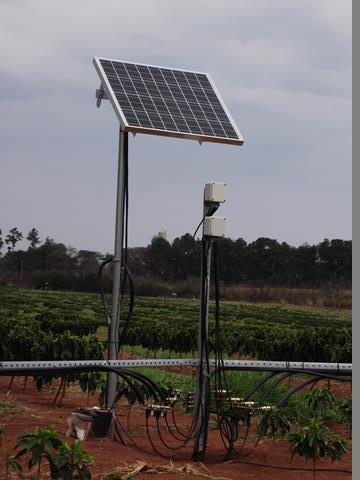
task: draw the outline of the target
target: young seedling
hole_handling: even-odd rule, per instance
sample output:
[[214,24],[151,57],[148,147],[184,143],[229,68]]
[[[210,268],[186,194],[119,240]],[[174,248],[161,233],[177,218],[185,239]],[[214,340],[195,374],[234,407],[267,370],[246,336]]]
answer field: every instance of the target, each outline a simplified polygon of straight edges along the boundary
[[313,461],[313,471],[314,479],[316,479],[316,463],[319,458],[329,456],[332,461],[339,460],[343,454],[347,452],[347,445],[345,440],[333,434],[320,418],[315,417],[308,420],[308,422],[296,431],[289,434],[288,439],[290,445],[291,455],[291,460],[297,454]]
[[91,474],[88,468],[93,462],[91,455],[85,451],[78,441],[76,439],[70,446],[67,443],[63,443],[55,454],[51,453],[49,457],[50,463],[51,478],[55,480],[91,480]]
[[262,416],[258,427],[258,431],[259,437],[263,437],[268,435],[272,438],[273,442],[273,452],[276,436],[279,435],[283,438],[290,430],[290,421],[286,414],[286,412],[284,409],[276,408],[274,407],[265,412]]
[[37,464],[37,474],[36,479],[40,480],[42,461],[45,459],[49,461],[50,457],[54,450],[60,447],[62,443],[57,433],[51,425],[43,428],[37,426],[34,432],[25,432],[18,438],[15,449],[20,449],[15,456],[15,461],[26,455],[30,455],[28,462],[29,471]]

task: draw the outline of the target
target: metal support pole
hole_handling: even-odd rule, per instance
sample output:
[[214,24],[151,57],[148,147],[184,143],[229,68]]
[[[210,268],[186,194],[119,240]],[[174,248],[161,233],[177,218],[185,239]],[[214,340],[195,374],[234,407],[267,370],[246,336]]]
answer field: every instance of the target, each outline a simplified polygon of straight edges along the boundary
[[[118,335],[120,316],[121,284],[121,266],[123,242],[124,222],[124,200],[125,178],[125,157],[127,154],[127,149],[128,133],[121,130],[120,127],[119,136],[118,165],[117,190],[116,212],[115,231],[115,235],[113,278],[112,309],[112,313],[111,322],[109,326],[108,335],[109,344],[108,347],[108,360],[117,360]],[[107,378],[106,407],[111,408],[115,400],[116,394],[117,375],[113,372],[109,372]]]
[[[194,411],[194,415],[198,415],[196,430],[195,445],[193,456],[193,461],[202,461],[205,455],[208,432],[209,410],[210,375],[209,368],[208,333],[208,321],[209,305],[210,285],[211,259],[212,239],[203,239],[201,269],[201,287],[200,291],[201,299],[198,338],[198,345],[199,365],[197,369],[197,384],[195,394]],[[208,211],[208,206],[204,203],[203,215],[205,216]]]

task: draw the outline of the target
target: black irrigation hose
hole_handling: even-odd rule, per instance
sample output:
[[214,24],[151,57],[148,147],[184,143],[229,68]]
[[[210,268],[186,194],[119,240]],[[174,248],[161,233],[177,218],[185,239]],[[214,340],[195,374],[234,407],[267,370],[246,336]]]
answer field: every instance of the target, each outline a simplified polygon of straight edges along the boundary
[[318,377],[312,377],[306,381],[290,390],[289,392],[278,401],[277,406],[281,407],[290,397],[291,396],[308,385],[313,384],[318,382],[322,379]]
[[283,372],[273,372],[275,371],[271,372],[263,378],[258,382],[256,384],[250,391],[249,393],[248,391],[244,398],[244,401],[248,401],[255,392],[264,384],[269,380],[275,376],[276,376],[282,373]]
[[173,458],[174,455],[165,455],[160,452],[155,445],[151,437],[149,426],[149,417],[151,416],[146,416],[146,430],[148,438],[152,447],[156,454],[157,454],[163,458]]
[[311,370],[303,370],[293,368],[288,370],[295,373],[306,375],[309,375],[321,377],[321,379],[328,379],[341,382],[351,382],[353,378],[349,377],[349,378],[334,374],[323,373]]
[[261,406],[264,402],[277,386],[285,380],[295,374],[292,372],[284,372],[281,377],[275,380],[259,399],[258,404]]
[[178,451],[182,449],[185,445],[189,439],[184,441],[181,440],[183,443],[182,445],[174,447],[169,445],[164,439],[162,435],[158,417],[156,417],[156,427],[158,434],[159,437],[163,445],[167,448],[171,450]]
[[[168,446],[163,440],[161,433],[159,431],[158,418],[156,419],[157,423],[157,431],[160,439],[165,447],[169,449],[176,450],[177,450],[177,452],[169,455],[165,455],[161,453],[155,445],[150,433],[149,425],[149,421],[150,415],[149,415],[147,416],[146,417],[146,429],[149,440],[154,451],[159,455],[164,458],[174,458],[187,444],[190,440],[194,438],[194,435],[189,436],[188,438],[183,441],[182,445],[176,448]],[[191,429],[193,429],[197,422],[198,417],[197,416],[193,418],[193,423],[192,421]]]
[[313,379],[306,381],[290,390],[283,398],[279,400],[278,405],[279,406],[283,405],[288,399],[292,395],[314,381],[314,378],[317,378],[317,382],[323,379],[329,379],[341,382],[350,382],[352,378],[343,378],[332,375],[319,373],[320,372],[309,371],[305,372],[302,370],[298,370],[292,369],[291,371],[295,373],[302,374],[311,375]]
[[248,439],[249,432],[250,430],[251,422],[248,422],[246,430],[241,447],[240,448],[240,452],[238,452],[240,456],[243,456],[243,453],[242,453],[245,447],[247,439]]
[[120,427],[122,431],[123,431],[130,441],[135,448],[142,453],[145,451],[135,442],[135,441],[123,426],[118,418],[116,414],[115,415],[115,429],[117,434],[120,438],[122,442],[126,445],[123,440],[121,434],[118,430]]
[[[135,394],[139,403],[143,403],[140,395],[134,384],[125,376],[130,376],[141,382],[145,385],[151,390],[156,400],[159,400],[159,396],[164,402],[165,397],[160,388],[152,381],[146,377],[133,371],[123,370],[121,376],[128,384]],[[166,443],[163,439],[160,431],[157,418],[157,427],[159,436],[161,440],[165,447],[169,449],[180,450],[191,438],[186,439],[180,447],[175,448],[168,445]],[[162,455],[155,446],[152,440],[148,426],[148,415],[146,418],[146,427],[150,443],[156,453],[166,458],[166,456]],[[126,431],[119,421],[117,420],[121,427],[132,441],[137,448],[139,448],[134,440],[130,436]],[[112,407],[113,409],[117,400],[116,398]]]
[[[117,375],[125,381],[132,391],[134,391],[136,397],[138,402],[140,403],[142,402],[141,397],[137,388],[138,387],[135,387],[132,381],[127,378],[126,374],[123,372],[117,372]],[[116,395],[114,401],[109,410],[113,410],[115,407],[117,401],[118,399]]]
[[[205,440],[205,445],[203,445],[203,450],[205,453],[208,427],[208,421],[210,412],[209,408],[210,400],[210,374],[209,353],[207,337],[207,313],[206,309],[202,308],[200,318],[200,346],[200,362],[198,372],[198,385],[201,387],[197,393],[196,403],[197,401],[198,415],[201,411],[202,422],[198,429],[195,449],[193,456],[194,461],[199,460],[198,453],[199,435],[201,430]],[[207,267],[211,250],[212,240],[202,240],[202,281],[201,292],[202,298],[201,303],[202,307],[206,305],[209,292],[208,287],[209,279],[207,275],[208,271]],[[205,366],[206,371],[203,370]],[[206,375],[206,381],[204,378]]]
[[[293,471],[299,471],[314,472],[313,468],[297,467],[289,467],[277,465],[269,464],[264,464],[255,462],[247,461],[243,461],[239,460],[241,461],[232,461],[228,463],[241,464],[253,465],[255,466],[267,468],[278,469]],[[352,474],[352,470],[340,469],[315,468],[317,472],[326,472],[341,473]]]
[[[165,422],[169,432],[170,433],[172,437],[178,441],[183,441],[185,437],[186,438],[188,438],[184,435],[183,434],[183,438],[180,438],[174,434],[173,429],[172,430],[171,426],[168,421],[167,416],[165,416]],[[175,431],[176,429],[177,431],[175,424],[174,422]],[[172,412],[173,414],[173,410],[172,408]]]
[[[243,452],[242,454],[242,450],[239,452],[234,452],[240,455],[240,458],[246,458],[250,456],[254,451],[258,445],[261,439],[264,438],[259,433],[254,444],[250,451],[244,454]],[[245,435],[248,435],[248,431],[247,429],[247,434]],[[249,427],[250,429],[250,426]]]
[[128,375],[147,385],[154,395],[154,399],[157,401],[161,400],[164,401],[166,400],[165,396],[161,389],[156,385],[157,384],[145,376],[136,372],[130,370],[124,369],[122,369],[122,372],[126,375]]
[[221,393],[223,384],[222,379],[223,375],[224,386],[227,393],[227,398],[229,405],[228,410],[231,412],[233,408],[228,384],[224,368],[223,351],[223,347],[221,338],[220,317],[220,294],[218,268],[218,245],[215,241],[214,246],[213,266],[214,270],[215,296],[215,360],[216,364],[215,377],[215,384],[216,406],[220,435],[228,456],[234,449],[234,442],[236,439],[234,433],[234,427],[231,423],[232,415],[227,414],[224,409],[224,399]]
[[[175,414],[174,410],[172,410],[172,417],[176,431],[185,438],[192,438],[192,435],[189,436],[189,433],[184,433],[186,432],[181,431],[176,421]],[[193,421],[189,428],[189,432],[192,429],[193,425],[194,422]],[[195,415],[193,416],[197,416],[199,411],[199,407],[197,407],[197,411]]]

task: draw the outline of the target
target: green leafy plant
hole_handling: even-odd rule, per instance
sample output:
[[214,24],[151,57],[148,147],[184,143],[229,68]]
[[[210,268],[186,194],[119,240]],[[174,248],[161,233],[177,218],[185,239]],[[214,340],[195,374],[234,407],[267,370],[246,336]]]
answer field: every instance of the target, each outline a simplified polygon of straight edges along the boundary
[[3,440],[5,437],[6,432],[4,427],[0,424],[0,449],[1,459],[5,467],[5,472],[6,478],[9,478],[10,472],[12,472],[16,473],[20,476],[21,476],[22,470],[21,466],[13,454],[6,449],[2,452]]
[[49,426],[42,428],[37,426],[34,432],[25,432],[18,438],[15,449],[20,449],[15,456],[16,460],[26,455],[30,455],[28,462],[29,471],[37,464],[37,474],[36,479],[40,479],[42,462],[45,458],[48,461],[54,450],[60,448],[62,442],[59,437],[53,426]]
[[347,445],[345,440],[333,434],[320,418],[315,417],[308,420],[306,424],[300,427],[294,432],[289,433],[288,438],[291,454],[291,460],[297,453],[297,455],[313,460],[313,469],[314,479],[316,479],[316,463],[319,458],[327,456],[331,458],[332,461],[339,460],[343,454],[347,452]]
[[88,467],[93,463],[91,455],[85,451],[77,440],[70,445],[63,443],[55,454],[50,454],[50,469],[52,478],[58,480],[91,480],[91,474]]
[[39,427],[35,428],[34,432],[24,432],[18,439],[14,450],[21,449],[14,455],[8,455],[8,460],[7,465],[14,470],[21,473],[21,467],[17,460],[25,456],[30,456],[27,464],[30,471],[37,465],[36,480],[40,480],[41,474],[42,464],[45,459],[48,463],[52,479],[57,480],[90,480],[91,478],[89,467],[93,462],[91,455],[85,451],[78,441],[75,441],[70,445],[60,439],[53,426],[50,425],[43,428]]
[[258,432],[259,436],[264,437],[262,436],[270,435],[274,443],[277,435],[284,437],[290,430],[290,421],[288,417],[285,409],[273,407],[263,413],[258,426]]
[[352,397],[351,395],[341,400],[338,404],[338,409],[340,418],[340,422],[341,421],[349,425],[349,435],[351,439],[352,431]]
[[310,411],[315,412],[322,417],[329,419],[334,417],[335,413],[334,409],[335,405],[335,398],[333,394],[330,390],[326,389],[314,389],[309,392],[305,395],[304,399]]
[[[351,316],[347,314],[329,313],[328,311],[276,305],[263,305],[234,302],[222,302],[224,352],[228,355],[259,357],[265,359],[342,362],[351,362]],[[0,290],[0,360],[53,360],[80,359],[76,339],[65,338],[65,331],[81,338],[95,332],[103,322],[100,302],[95,294],[38,292],[5,288]],[[138,297],[134,313],[134,321],[129,326],[125,340],[127,344],[140,346],[152,353],[167,350],[178,353],[190,353],[197,350],[196,322],[198,303],[191,300]],[[214,349],[214,304],[210,302],[209,337],[210,348]],[[89,351],[89,359],[103,358],[103,352],[98,356],[94,343],[90,356],[90,345],[83,345],[83,356]],[[123,304],[122,313],[126,315],[127,306]],[[54,342],[59,336],[63,337],[60,342]]]
[[6,478],[8,478],[10,474],[11,471],[17,474],[22,478],[22,469],[20,464],[17,460],[15,455],[6,450],[2,456],[4,461]]

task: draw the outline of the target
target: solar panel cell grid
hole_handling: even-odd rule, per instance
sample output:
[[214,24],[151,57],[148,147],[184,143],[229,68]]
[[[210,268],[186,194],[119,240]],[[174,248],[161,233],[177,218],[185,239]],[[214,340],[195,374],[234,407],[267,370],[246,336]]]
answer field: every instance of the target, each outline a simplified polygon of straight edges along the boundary
[[105,77],[113,93],[119,108],[127,123],[126,128],[131,131],[141,128],[173,133],[174,135],[191,136],[200,139],[204,136],[206,140],[217,139],[230,140],[226,143],[242,143],[242,138],[238,133],[206,74],[169,69],[158,67],[134,64],[126,62],[98,59],[101,76]]

